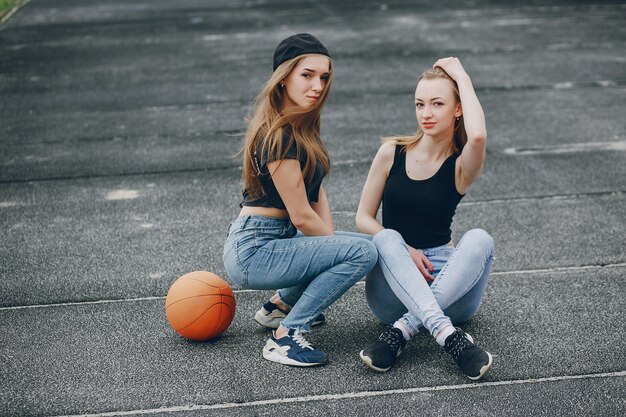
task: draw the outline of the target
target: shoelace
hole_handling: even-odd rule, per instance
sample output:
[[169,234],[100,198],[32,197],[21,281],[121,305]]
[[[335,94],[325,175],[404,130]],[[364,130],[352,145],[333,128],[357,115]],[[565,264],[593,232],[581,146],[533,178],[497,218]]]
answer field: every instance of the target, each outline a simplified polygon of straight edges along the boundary
[[454,359],[458,361],[460,355],[463,350],[474,345],[470,340],[469,341],[463,332],[459,331],[453,335],[453,339],[450,342],[446,347],[447,352],[452,355]]
[[398,335],[391,329],[386,329],[379,337],[378,339],[383,342],[387,343],[392,349],[397,350],[401,348],[401,340],[400,340]]
[[298,330],[296,330],[292,336],[292,339],[302,348],[307,348],[312,350],[314,349],[310,343],[305,339],[303,334]]

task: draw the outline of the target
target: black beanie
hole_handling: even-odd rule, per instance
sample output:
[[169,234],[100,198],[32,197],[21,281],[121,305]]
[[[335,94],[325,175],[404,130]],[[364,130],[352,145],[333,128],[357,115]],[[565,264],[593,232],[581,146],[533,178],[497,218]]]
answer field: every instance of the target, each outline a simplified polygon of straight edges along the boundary
[[278,66],[284,62],[293,58],[306,54],[321,54],[330,57],[328,50],[324,46],[317,38],[312,35],[305,33],[293,35],[281,41],[274,53],[273,60],[273,70],[275,71]]

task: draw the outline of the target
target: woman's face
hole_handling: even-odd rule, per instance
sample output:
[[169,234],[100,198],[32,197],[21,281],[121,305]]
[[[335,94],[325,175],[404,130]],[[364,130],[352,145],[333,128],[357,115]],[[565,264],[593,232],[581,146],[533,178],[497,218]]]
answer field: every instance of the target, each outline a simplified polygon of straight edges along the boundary
[[330,71],[330,61],[325,55],[311,55],[303,58],[283,81],[284,87],[283,103],[282,104],[283,108],[296,106],[307,107],[317,102],[326,86]]
[[426,134],[430,136],[452,133],[454,129],[455,118],[462,114],[460,104],[457,102],[451,81],[443,78],[435,79],[422,79],[418,84],[415,93],[416,114],[420,129]]

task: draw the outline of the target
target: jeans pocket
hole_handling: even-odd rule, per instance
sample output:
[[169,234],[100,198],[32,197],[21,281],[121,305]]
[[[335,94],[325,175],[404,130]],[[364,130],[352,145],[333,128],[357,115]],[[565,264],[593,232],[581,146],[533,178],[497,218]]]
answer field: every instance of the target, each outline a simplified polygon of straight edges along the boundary
[[244,288],[247,287],[247,279],[248,273],[246,267],[245,269],[239,259],[238,248],[238,241],[232,238],[232,237],[228,238],[224,247],[223,258],[224,266],[229,277],[238,285]]
[[251,261],[258,248],[256,237],[254,233],[247,233],[238,236],[236,240],[233,243],[233,257],[239,270],[241,271],[239,284],[247,288],[248,267]]

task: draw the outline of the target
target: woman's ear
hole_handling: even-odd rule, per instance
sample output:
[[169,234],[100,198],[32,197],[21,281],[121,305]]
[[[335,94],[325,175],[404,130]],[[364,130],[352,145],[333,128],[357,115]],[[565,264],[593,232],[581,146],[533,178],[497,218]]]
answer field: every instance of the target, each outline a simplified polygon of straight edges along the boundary
[[457,118],[461,116],[462,116],[463,113],[462,106],[463,105],[459,104],[455,113],[455,117],[457,117]]

